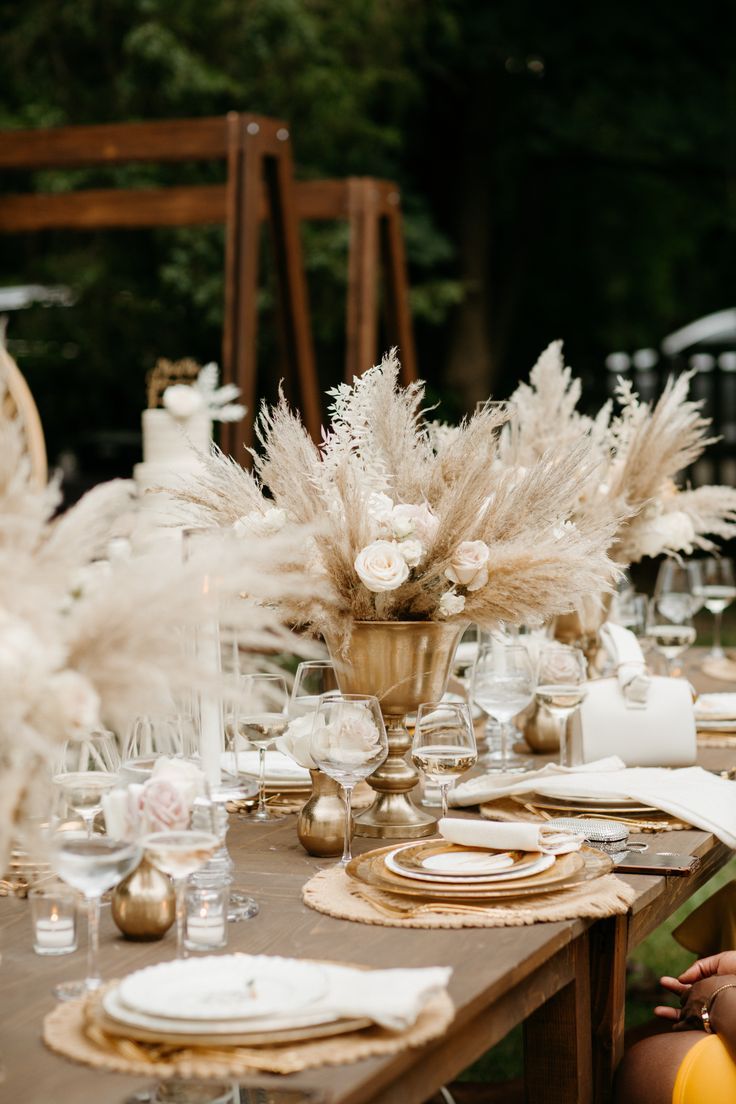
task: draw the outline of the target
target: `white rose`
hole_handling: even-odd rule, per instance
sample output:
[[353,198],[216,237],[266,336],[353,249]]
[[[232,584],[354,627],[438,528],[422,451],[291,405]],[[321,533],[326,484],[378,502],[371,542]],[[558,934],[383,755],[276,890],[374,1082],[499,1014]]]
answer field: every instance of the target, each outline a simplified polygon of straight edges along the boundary
[[681,511],[671,511],[650,519],[643,520],[640,524],[635,526],[636,543],[641,555],[654,557],[665,551],[677,552],[682,551],[688,553],[692,551],[696,535],[693,524],[689,516]]
[[292,759],[299,765],[310,770],[318,768],[310,752],[312,735],[313,731],[323,727],[325,723],[323,715],[312,712],[291,721],[283,735],[277,738],[274,745],[278,750]]
[[367,589],[376,593],[394,590],[401,586],[409,576],[409,568],[396,543],[377,539],[359,552],[354,562],[356,572]]
[[395,505],[391,513],[391,527],[394,534],[399,539],[403,539],[408,536],[412,536],[421,541],[423,545],[427,546],[431,545],[436,536],[439,525],[439,519],[425,501],[419,505],[402,503]]
[[464,586],[471,592],[477,590],[486,585],[488,578],[488,563],[490,551],[484,541],[464,541],[458,546],[453,555],[451,565],[445,572],[446,577],[453,583]]
[[332,715],[334,720],[313,730],[310,743],[312,758],[319,763],[336,763],[351,772],[369,774],[386,756],[386,751],[381,745],[381,736],[371,713],[361,705],[357,704],[353,706],[337,707]]
[[180,791],[184,800],[191,806],[196,798],[205,792],[205,776],[201,769],[191,762],[187,760],[175,758],[159,757],[154,764],[151,776],[151,780],[170,782]]
[[92,684],[83,676],[74,670],[68,669],[53,674],[47,684],[45,695],[47,707],[44,712],[55,715],[59,729],[69,738],[77,738],[85,736],[100,725],[100,698]]
[[425,554],[425,550],[420,541],[413,539],[408,539],[400,542],[398,546],[400,552],[408,566],[411,568],[418,566]]
[[175,384],[166,388],[162,398],[163,406],[174,418],[182,420],[190,417],[204,407],[204,398],[202,394],[197,388],[183,384]]
[[276,507],[270,507],[263,512],[256,510],[236,520],[233,524],[234,531],[242,536],[269,536],[274,535],[283,529],[287,520],[287,515],[283,509]]
[[465,597],[457,594],[453,589],[447,591],[441,596],[439,604],[439,611],[442,616],[449,617],[459,614],[464,610],[465,604]]

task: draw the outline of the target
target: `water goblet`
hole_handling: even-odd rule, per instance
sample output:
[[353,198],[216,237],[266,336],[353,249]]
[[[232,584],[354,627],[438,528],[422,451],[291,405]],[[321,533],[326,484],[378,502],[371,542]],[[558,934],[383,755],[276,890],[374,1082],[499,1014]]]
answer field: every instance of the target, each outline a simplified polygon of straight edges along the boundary
[[208,797],[200,797],[195,800],[195,808],[193,814],[199,827],[174,828],[149,833],[143,836],[140,842],[150,862],[160,870],[172,878],[176,896],[176,957],[180,959],[186,957],[185,941],[186,893],[188,878],[208,862],[220,846],[221,842],[216,830],[214,807]]
[[569,718],[579,707],[586,695],[587,665],[585,656],[581,649],[561,644],[551,644],[541,650],[539,661],[536,697],[560,723],[560,765],[569,765],[567,741],[567,723]]
[[515,734],[517,729],[510,722],[529,705],[534,698],[535,680],[534,667],[527,648],[500,637],[495,637],[486,643],[481,643],[473,670],[471,689],[471,697],[488,715],[501,725],[500,749],[498,754],[492,753],[484,758],[489,773],[523,772],[529,769],[529,762],[509,753],[509,737]]
[[344,846],[340,864],[344,866],[352,859],[351,845],[352,837],[352,791],[357,783],[371,775],[385,760],[388,754],[388,740],[378,700],[372,695],[328,695],[323,696],[314,717],[310,745],[310,754],[321,770],[340,784],[345,804]]
[[92,838],[95,817],[102,810],[102,796],[113,789],[117,782],[121,764],[115,738],[113,733],[98,731],[80,738],[66,741],[57,762],[53,781],[68,807],[80,816],[85,826],[87,837]]
[[297,669],[288,708],[289,718],[293,719],[310,714],[318,708],[320,697],[328,693],[338,693],[334,664],[330,661],[324,660],[301,662]]
[[233,754],[237,766],[243,743],[253,744],[259,750],[259,785],[258,804],[256,810],[250,814],[249,819],[265,822],[281,819],[282,815],[267,808],[265,796],[266,782],[266,750],[287,730],[289,719],[287,711],[289,696],[285,678],[275,674],[257,674],[242,677],[240,681],[243,691],[240,702],[235,707],[231,737]]
[[430,780],[438,784],[441,792],[442,817],[447,817],[447,796],[450,785],[477,763],[477,749],[469,707],[464,703],[440,702],[421,703],[418,709],[412,744],[412,761]]
[[721,625],[723,613],[736,597],[736,580],[733,561],[725,557],[708,557],[703,559],[689,562],[688,566],[693,574],[692,590],[695,597],[701,599],[703,606],[714,615],[713,639],[711,648],[706,658],[720,659],[725,655],[721,642]]
[[668,593],[660,597],[654,597],[649,604],[647,627],[647,634],[655,649],[664,656],[668,677],[675,673],[675,660],[687,650],[696,641],[696,632],[692,618],[692,604],[686,601],[681,595]]
[[55,987],[55,994],[59,1000],[74,999],[99,988],[102,983],[99,965],[99,928],[100,902],[102,895],[123,880],[140,863],[141,849],[138,843],[116,839],[106,835],[83,836],[74,830],[57,811],[48,825],[47,836],[50,866],[63,882],[83,894],[87,907],[88,934],[87,968],[85,980],[63,983]]

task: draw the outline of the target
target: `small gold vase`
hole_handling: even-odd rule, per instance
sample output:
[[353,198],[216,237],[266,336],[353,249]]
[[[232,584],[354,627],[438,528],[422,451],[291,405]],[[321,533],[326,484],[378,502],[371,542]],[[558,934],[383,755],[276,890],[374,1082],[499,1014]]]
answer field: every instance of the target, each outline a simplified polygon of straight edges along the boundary
[[569,722],[558,719],[543,705],[539,703],[535,703],[525,716],[523,727],[523,734],[526,742],[535,754],[551,754],[560,750],[561,727]]
[[312,794],[299,813],[297,819],[297,834],[299,841],[308,854],[320,857],[331,857],[341,855],[343,849],[345,818],[345,804],[340,794],[340,788],[337,782],[319,770],[310,770],[312,785]]
[[353,624],[347,655],[341,654],[338,640],[326,634],[325,641],[335,664],[338,685],[342,693],[370,694],[377,696],[386,726],[389,747],[388,758],[367,781],[378,795],[372,806],[355,818],[355,834],[378,838],[418,838],[430,835],[436,830],[436,818],[420,809],[411,800],[410,794],[420,781],[418,771],[407,759],[411,738],[404,724],[404,716],[415,711],[421,703],[440,700],[445,692],[457,644],[468,622],[398,621],[373,622],[358,621]]
[[170,879],[155,867],[144,857],[138,867],[117,886],[112,896],[112,914],[114,922],[126,938],[138,941],[154,941],[162,938],[173,924],[176,913],[175,893]]
[[579,607],[571,613],[558,616],[555,620],[554,631],[555,639],[562,643],[580,648],[584,653],[588,662],[591,677],[598,671],[605,657],[605,653],[600,641],[599,630],[609,615],[613,596],[609,592],[598,596],[584,598]]

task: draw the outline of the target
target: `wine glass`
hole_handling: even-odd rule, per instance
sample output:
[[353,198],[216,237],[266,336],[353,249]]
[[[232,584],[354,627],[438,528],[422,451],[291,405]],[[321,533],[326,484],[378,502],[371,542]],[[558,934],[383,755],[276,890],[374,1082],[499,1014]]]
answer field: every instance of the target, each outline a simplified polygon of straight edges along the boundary
[[299,664],[296,674],[288,709],[290,719],[304,716],[313,712],[318,708],[320,697],[328,693],[338,692],[334,664],[326,659],[316,661],[306,661]]
[[721,630],[722,614],[736,597],[736,580],[733,562],[730,558],[709,557],[696,561],[690,561],[688,567],[693,571],[697,570],[692,585],[693,594],[702,600],[702,605],[714,615],[713,643],[707,658],[723,658],[725,654],[721,644]]
[[370,775],[384,762],[388,754],[388,742],[384,722],[377,699],[370,695],[339,695],[327,694],[322,697],[314,717],[310,745],[310,754],[321,770],[340,784],[345,802],[344,848],[340,862],[343,866],[351,861],[352,819],[352,792],[356,784]]
[[275,674],[246,675],[240,680],[243,691],[240,702],[236,705],[233,738],[233,748],[236,764],[243,742],[248,742],[259,749],[259,792],[257,809],[249,817],[262,823],[281,819],[283,815],[268,809],[265,798],[266,749],[287,730],[289,718],[287,711],[289,696],[286,681],[283,677]]
[[580,706],[586,695],[587,664],[583,650],[571,646],[560,644],[552,644],[543,648],[540,654],[536,692],[536,699],[547,708],[553,716],[559,720],[560,746],[560,765],[568,766],[567,727],[567,720]]
[[447,796],[449,785],[477,763],[477,749],[469,707],[464,703],[441,702],[421,703],[418,709],[412,744],[412,761],[427,776],[441,788],[442,817],[447,817]]
[[102,983],[99,966],[99,926],[100,902],[102,895],[123,880],[140,863],[141,849],[138,843],[120,840],[107,835],[83,836],[66,822],[62,811],[65,805],[63,790],[58,796],[59,803],[48,825],[49,860],[51,867],[61,880],[84,896],[87,907],[88,931],[87,971],[85,980],[63,983],[55,987],[55,994],[59,1000],[74,999],[99,988]]
[[488,642],[480,644],[478,654],[473,670],[471,693],[472,698],[484,711],[501,725],[501,743],[499,756],[492,754],[485,758],[490,773],[499,772],[522,772],[530,768],[528,762],[514,755],[510,755],[508,750],[509,736],[516,734],[516,729],[510,722],[529,705],[534,698],[535,678],[534,667],[527,648],[500,637],[495,637]]
[[150,774],[156,759],[162,756],[193,761],[195,757],[195,732],[192,717],[183,713],[140,715],[133,722],[125,744],[122,765],[122,774],[127,780],[136,782],[145,781]]
[[191,820],[196,821],[197,827],[177,828],[153,832],[143,836],[141,844],[149,861],[161,871],[172,878],[176,895],[176,957],[180,959],[186,957],[184,938],[186,910],[186,891],[188,878],[209,861],[221,845],[221,840],[216,828],[215,810],[208,796],[201,796],[195,799]]
[[81,738],[66,741],[59,757],[53,781],[68,806],[82,818],[88,839],[92,837],[95,816],[102,810],[102,796],[115,787],[118,780],[121,762],[114,734],[109,732],[97,731]]
[[695,642],[696,632],[692,619],[692,603],[687,601],[682,595],[668,593],[661,597],[654,597],[649,604],[647,627],[647,634],[657,651],[664,656],[668,675],[672,676],[675,670],[674,661],[681,655]]
[[668,603],[663,608],[679,609],[684,606],[689,606],[689,612],[692,616],[700,609],[703,603],[701,595],[695,592],[700,590],[700,560],[677,561],[668,557],[660,564],[654,590],[654,599],[668,599]]
[[637,593],[632,590],[627,590],[615,596],[609,619],[633,632],[639,639],[646,634],[648,599],[645,594]]

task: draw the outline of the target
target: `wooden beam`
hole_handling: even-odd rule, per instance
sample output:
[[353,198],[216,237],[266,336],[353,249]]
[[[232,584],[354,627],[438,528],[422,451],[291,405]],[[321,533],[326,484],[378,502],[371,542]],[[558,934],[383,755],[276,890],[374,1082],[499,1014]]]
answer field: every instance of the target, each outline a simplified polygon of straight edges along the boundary
[[0,233],[14,233],[58,229],[90,230],[94,229],[186,226],[202,224],[219,224],[225,221],[227,206],[225,184],[164,188],[138,189],[89,189],[59,194],[12,195],[0,197]]

